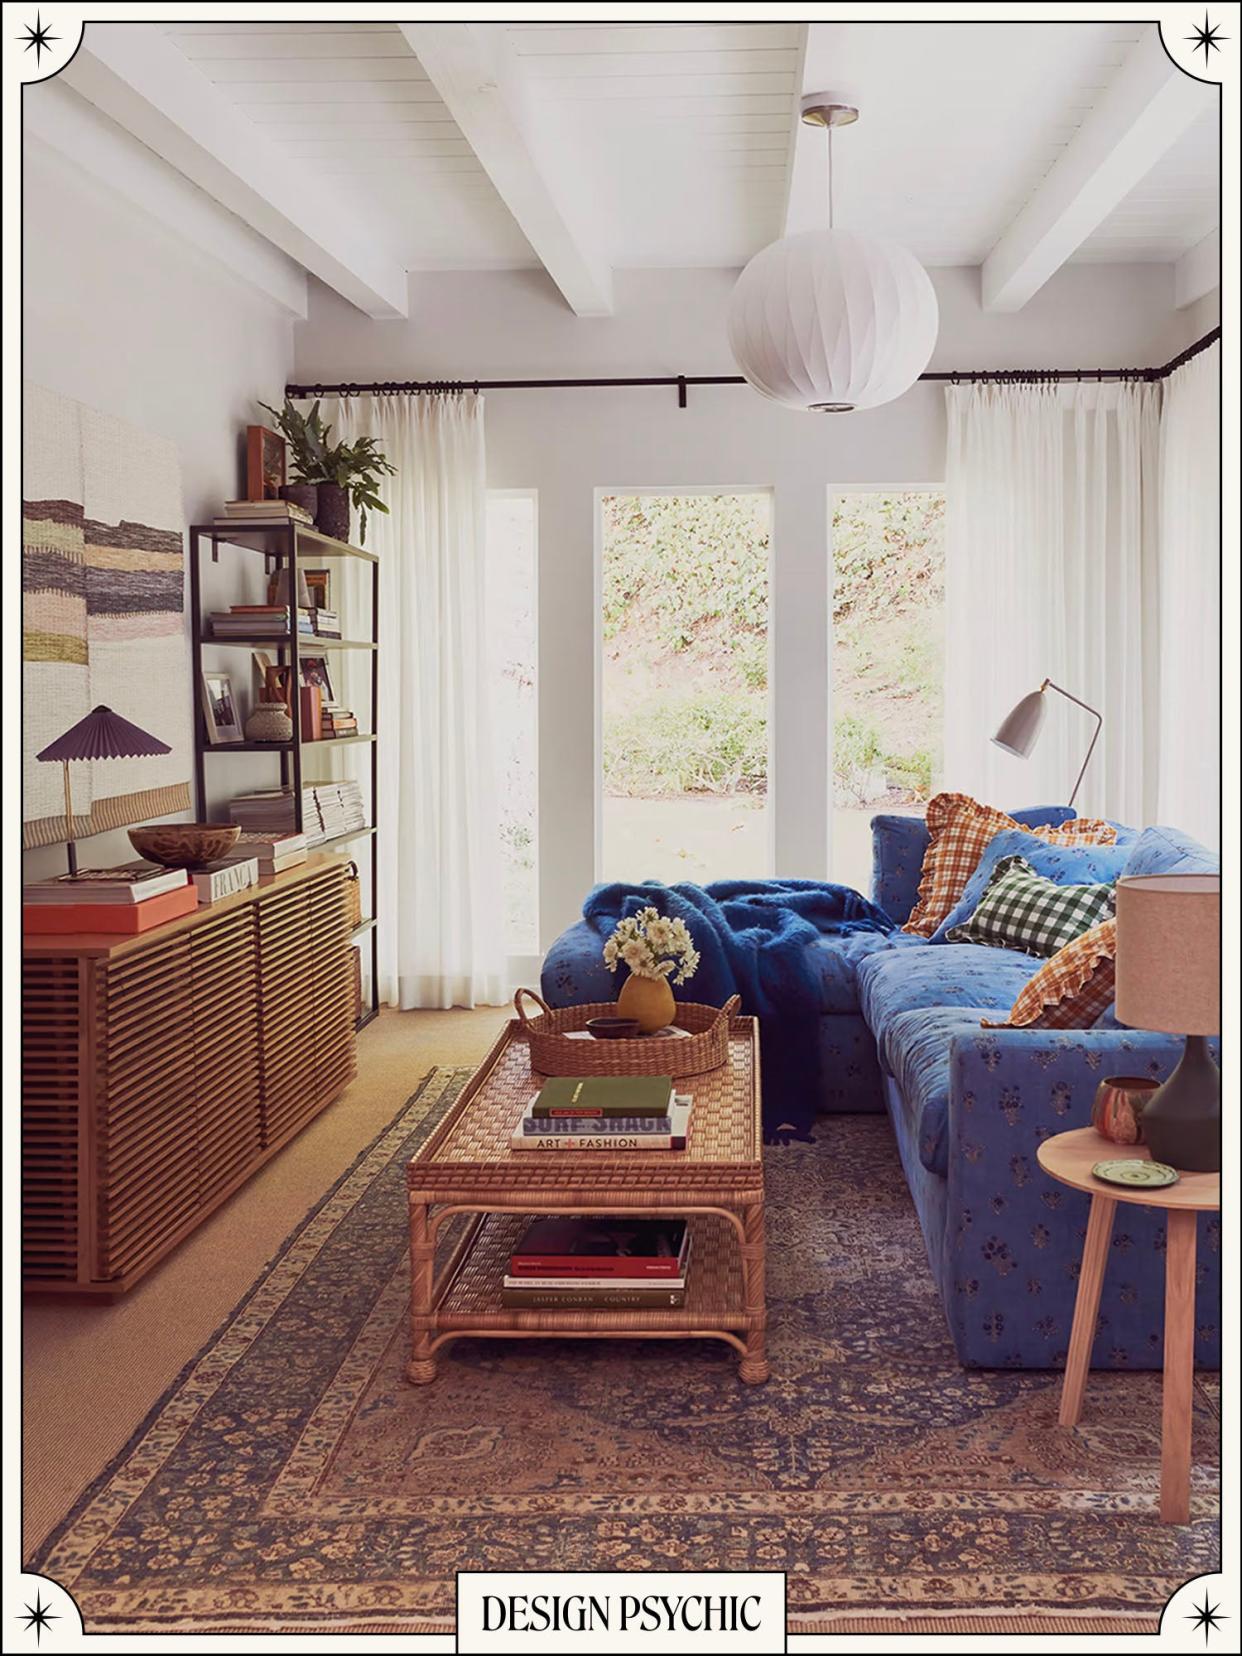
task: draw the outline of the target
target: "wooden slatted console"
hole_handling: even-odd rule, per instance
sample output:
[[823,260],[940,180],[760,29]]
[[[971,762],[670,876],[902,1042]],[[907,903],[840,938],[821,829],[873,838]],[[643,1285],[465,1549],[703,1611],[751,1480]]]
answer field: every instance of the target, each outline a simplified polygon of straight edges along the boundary
[[140,936],[27,936],[23,941],[22,1247],[24,1285],[30,1289],[116,1295],[128,1289],[345,1088],[355,1071],[355,1003],[346,858],[316,853],[304,864]]

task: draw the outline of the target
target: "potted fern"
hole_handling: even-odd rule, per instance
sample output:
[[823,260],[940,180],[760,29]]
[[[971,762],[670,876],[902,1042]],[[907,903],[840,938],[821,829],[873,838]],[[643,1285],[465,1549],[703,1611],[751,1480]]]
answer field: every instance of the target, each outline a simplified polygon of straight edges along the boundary
[[[321,532],[339,540],[349,539],[351,501],[359,516],[359,543],[365,545],[368,512],[389,512],[379,495],[380,478],[397,472],[370,436],[362,436],[351,443],[330,441],[332,426],[321,421],[319,400],[304,417],[287,398],[282,411],[261,403],[288,444],[294,482],[286,487],[285,495],[310,509]],[[313,507],[303,490],[315,490]]]

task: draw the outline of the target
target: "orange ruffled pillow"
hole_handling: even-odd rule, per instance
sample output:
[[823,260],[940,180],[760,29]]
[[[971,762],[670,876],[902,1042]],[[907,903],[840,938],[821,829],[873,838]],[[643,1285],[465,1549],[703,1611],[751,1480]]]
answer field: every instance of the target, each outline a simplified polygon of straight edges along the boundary
[[983,1027],[1089,1028],[1114,1000],[1115,978],[1116,919],[1110,918],[1070,941],[1042,966],[1021,990],[1004,1024],[983,1020]]
[[1058,826],[1028,827],[998,809],[985,806],[965,794],[941,793],[929,801],[925,817],[931,839],[924,857],[917,901],[903,931],[929,938],[955,907],[993,836],[1005,830],[1018,829],[1054,844],[1114,844],[1117,830],[1104,820],[1079,818]]

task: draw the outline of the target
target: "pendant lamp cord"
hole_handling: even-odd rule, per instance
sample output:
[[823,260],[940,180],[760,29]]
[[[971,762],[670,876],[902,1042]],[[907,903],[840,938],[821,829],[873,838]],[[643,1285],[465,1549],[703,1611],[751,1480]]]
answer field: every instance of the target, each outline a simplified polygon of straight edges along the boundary
[[827,194],[828,216],[828,227],[830,231],[834,228],[834,189],[833,166],[833,129],[830,124],[827,128],[828,154],[828,185]]

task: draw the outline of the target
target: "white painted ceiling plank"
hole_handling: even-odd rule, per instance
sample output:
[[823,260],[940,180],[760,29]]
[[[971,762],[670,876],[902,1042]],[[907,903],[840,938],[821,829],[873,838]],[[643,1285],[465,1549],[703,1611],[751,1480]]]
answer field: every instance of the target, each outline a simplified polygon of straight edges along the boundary
[[1174,302],[1177,309],[1186,307],[1219,287],[1221,276],[1220,230],[1214,230],[1179,258],[1174,267]]
[[142,24],[91,24],[74,58],[61,73],[68,84],[271,242],[373,318],[407,315],[407,284],[404,268],[378,247],[374,227],[358,215],[345,189],[328,186],[290,161],[252,125],[239,120],[235,109],[164,35]]
[[536,127],[520,65],[501,25],[401,23],[400,28],[511,214],[572,309],[581,316],[600,316],[612,313],[612,274],[594,226],[587,219],[587,199],[579,182],[566,176],[567,153],[550,145]]
[[1156,162],[1203,113],[1216,91],[1186,76],[1165,53],[1156,26],[1146,29],[1117,75],[1024,208],[984,260],[981,282],[984,309],[995,312],[1017,311],[1078,248]]

